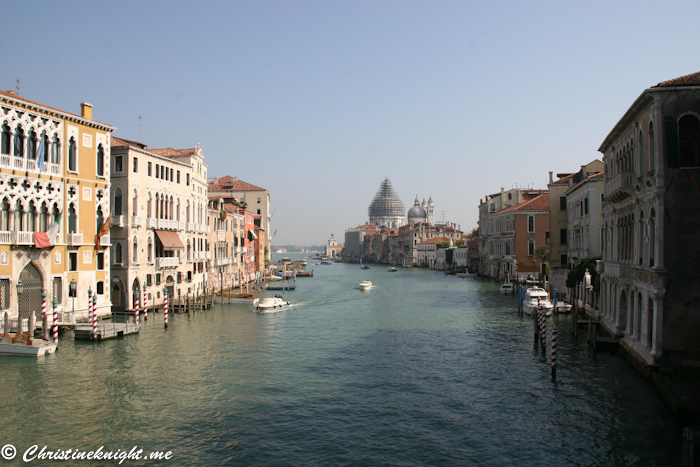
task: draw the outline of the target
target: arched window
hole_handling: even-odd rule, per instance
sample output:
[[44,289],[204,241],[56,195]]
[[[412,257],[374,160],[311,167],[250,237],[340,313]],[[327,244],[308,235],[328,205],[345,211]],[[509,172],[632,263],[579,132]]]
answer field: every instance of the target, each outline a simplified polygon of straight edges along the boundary
[[0,143],[0,153],[10,155],[10,147],[11,135],[9,126],[5,122],[2,126],[1,138]]
[[533,240],[529,240],[528,243],[528,255],[530,256],[534,256],[535,252],[535,241]]
[[68,156],[68,170],[70,171],[77,172],[77,146],[75,141],[72,136],[69,141]]
[[97,175],[100,176],[104,176],[104,171],[105,161],[104,150],[102,144],[99,144],[97,150],[97,158],[96,162],[97,168]]
[[190,223],[190,204],[188,199],[186,209],[186,222],[189,223]]
[[22,128],[18,125],[15,130],[14,141],[14,149],[13,153],[15,157],[24,157],[24,132]]
[[650,349],[653,348],[654,322],[654,308],[653,301],[650,297],[647,300],[647,342],[646,344]]
[[149,192],[148,194],[147,205],[147,217],[150,218],[152,217],[152,196]]
[[132,215],[134,216],[138,216],[138,193],[135,189],[132,201]]
[[679,122],[679,138],[680,160],[680,167],[700,167],[700,122],[697,117],[690,115],[684,115]]
[[104,223],[104,217],[103,212],[101,207],[97,209],[96,218],[96,232],[100,232],[99,231],[102,227]]
[[75,205],[71,203],[68,209],[68,233],[76,233],[77,225],[77,215],[75,207]]
[[40,155],[42,159],[43,166],[43,170],[46,171],[47,169],[47,164],[46,164],[49,160],[49,153],[50,147],[49,140],[47,135],[44,131],[41,136],[41,140],[43,144],[43,150]]
[[54,164],[60,164],[60,140],[58,139],[58,135],[54,135],[52,139],[50,150],[50,162]]
[[40,210],[39,221],[39,231],[43,232],[47,232],[48,226],[49,216],[48,207],[46,203],[42,203]]
[[29,208],[27,214],[26,231],[31,232],[36,231],[36,215],[37,213],[34,201],[29,201]]
[[150,264],[153,260],[153,246],[151,241],[150,238],[149,238],[147,246],[147,260]]
[[655,138],[654,133],[653,122],[650,122],[648,131],[649,145],[649,171],[652,172],[655,170],[656,161],[655,158]]
[[177,222],[178,221],[180,221],[180,217],[181,215],[180,210],[181,212],[179,197],[177,200],[175,213]]
[[641,319],[643,308],[643,301],[642,294],[638,292],[638,297],[636,309],[635,327],[634,334],[637,339],[641,339],[642,320]]
[[10,229],[9,223],[10,215],[10,205],[7,199],[3,199],[2,203],[0,205],[0,231],[9,231]]
[[134,236],[132,246],[132,263],[134,264],[138,264],[138,243],[137,238],[138,237]]
[[37,156],[37,137],[35,131],[31,128],[28,135],[27,144],[27,155],[28,159],[32,160],[36,160]]
[[24,209],[20,201],[18,200],[15,205],[14,222],[14,230],[23,231],[25,226],[24,217]]
[[528,216],[528,232],[531,233],[535,231],[535,221],[534,216]]

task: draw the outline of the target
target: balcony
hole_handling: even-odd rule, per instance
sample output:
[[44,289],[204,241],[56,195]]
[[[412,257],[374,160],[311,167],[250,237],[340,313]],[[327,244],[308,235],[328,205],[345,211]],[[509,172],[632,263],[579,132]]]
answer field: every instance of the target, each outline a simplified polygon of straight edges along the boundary
[[217,230],[217,240],[220,241],[225,241],[226,239],[226,234],[225,230]]
[[186,229],[185,228],[186,223],[184,222],[178,221],[178,230],[182,231]]
[[633,184],[635,177],[633,172],[623,172],[608,180],[605,186],[605,199],[615,203],[621,202],[632,195],[634,191]]
[[83,234],[82,232],[80,233],[68,233],[67,236],[66,240],[68,245],[71,246],[81,246],[83,243]]
[[224,266],[228,265],[233,264],[232,258],[220,258],[215,260],[215,266]]
[[19,245],[33,245],[34,243],[33,232],[19,231],[12,231],[12,243]]
[[142,217],[138,216],[132,216],[132,220],[131,225],[135,227],[140,227],[142,224]]
[[191,232],[193,232],[195,229],[195,224],[191,222],[188,222],[187,225],[187,230]]
[[12,156],[8,154],[2,154],[0,157],[0,168],[40,173],[51,175],[61,175],[61,165],[53,163],[45,162],[43,165],[43,169],[41,171],[37,160],[33,159],[28,159]]
[[148,227],[151,228],[157,228],[157,220],[158,219],[150,217],[152,218],[148,218]]
[[122,215],[113,215],[110,221],[110,225],[117,227],[124,227],[124,216]]
[[11,231],[0,231],[0,243],[4,244],[8,244],[11,243],[12,239]]
[[179,258],[177,257],[163,257],[159,258],[156,258],[156,266],[159,268],[171,268],[178,267],[180,263],[179,262]]

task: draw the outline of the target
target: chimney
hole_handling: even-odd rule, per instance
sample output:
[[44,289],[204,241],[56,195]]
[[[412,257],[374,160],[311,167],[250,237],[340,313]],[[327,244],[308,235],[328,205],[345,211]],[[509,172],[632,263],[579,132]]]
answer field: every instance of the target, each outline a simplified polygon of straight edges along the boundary
[[92,105],[86,102],[80,103],[81,107],[81,116],[86,119],[91,120],[92,120]]
[[233,180],[234,183],[238,181],[238,177],[234,177]]
[[552,183],[553,181],[553,172],[551,171],[549,171],[549,183]]

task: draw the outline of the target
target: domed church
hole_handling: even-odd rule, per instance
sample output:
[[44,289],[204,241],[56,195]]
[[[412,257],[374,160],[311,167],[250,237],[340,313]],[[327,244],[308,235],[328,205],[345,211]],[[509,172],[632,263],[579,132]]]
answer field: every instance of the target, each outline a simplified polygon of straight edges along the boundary
[[416,196],[413,207],[409,210],[407,215],[409,224],[427,223],[430,225],[434,225],[434,206],[431,196],[426,204],[425,198],[421,204],[418,197],[416,194]]
[[384,226],[390,228],[397,228],[403,225],[405,208],[399,197],[393,188],[392,184],[388,178],[385,178],[368,209],[369,219],[369,224],[373,224],[379,227]]

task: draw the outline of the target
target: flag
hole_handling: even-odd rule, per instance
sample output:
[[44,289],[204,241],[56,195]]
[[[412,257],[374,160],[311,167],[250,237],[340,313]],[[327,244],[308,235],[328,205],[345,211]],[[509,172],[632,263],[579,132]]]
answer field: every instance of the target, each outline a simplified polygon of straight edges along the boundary
[[44,171],[44,163],[45,143],[45,139],[42,135],[40,142],[37,155],[39,171],[42,172]]
[[51,224],[46,232],[34,232],[34,242],[36,248],[48,248],[52,247],[55,243],[56,237],[59,231],[60,224],[62,216],[62,212],[59,212],[58,216],[55,222]]
[[99,250],[100,246],[100,240],[102,236],[107,234],[108,233],[110,228],[110,224],[111,214],[110,214],[105,221],[102,226],[99,230],[96,237],[95,246],[95,250]]

